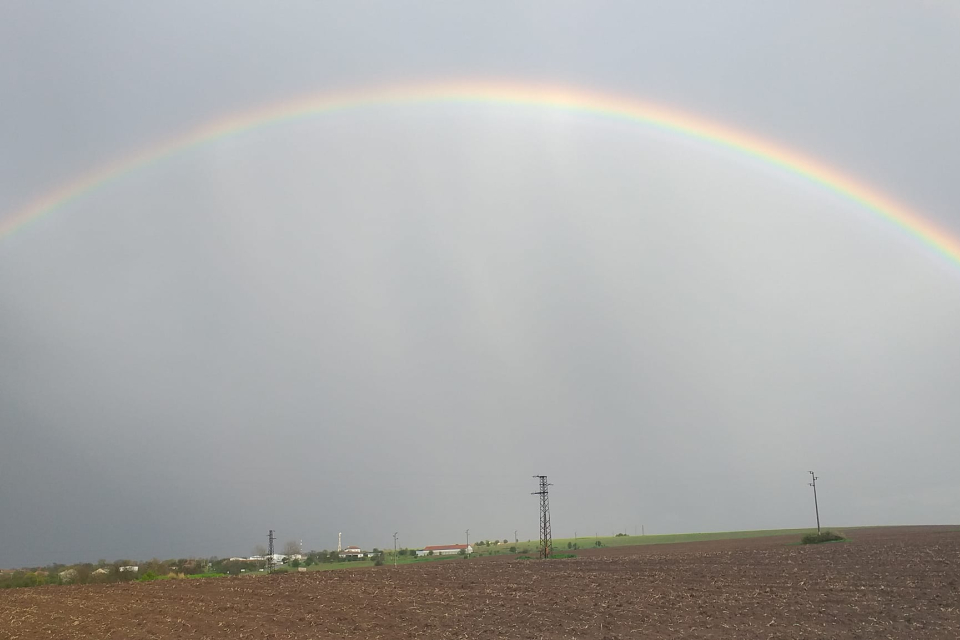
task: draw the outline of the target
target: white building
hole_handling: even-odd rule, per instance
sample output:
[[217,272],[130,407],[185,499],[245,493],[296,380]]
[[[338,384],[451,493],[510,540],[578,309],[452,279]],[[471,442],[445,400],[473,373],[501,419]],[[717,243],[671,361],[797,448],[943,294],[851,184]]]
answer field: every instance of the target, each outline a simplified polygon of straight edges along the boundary
[[455,545],[442,545],[428,546],[421,550],[417,550],[417,556],[429,556],[433,551],[433,555],[456,555],[462,553],[469,554],[473,552],[473,548],[471,545],[463,544],[459,544]]

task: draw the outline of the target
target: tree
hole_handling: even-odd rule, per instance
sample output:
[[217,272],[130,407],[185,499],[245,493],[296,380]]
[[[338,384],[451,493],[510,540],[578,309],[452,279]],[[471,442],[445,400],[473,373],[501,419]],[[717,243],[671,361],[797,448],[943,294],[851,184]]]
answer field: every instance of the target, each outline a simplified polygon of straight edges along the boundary
[[300,544],[296,541],[290,540],[283,543],[283,549],[282,553],[289,556],[297,554],[300,554]]
[[254,546],[253,551],[253,555],[260,556],[262,557],[267,555],[267,550],[265,546],[259,544]]

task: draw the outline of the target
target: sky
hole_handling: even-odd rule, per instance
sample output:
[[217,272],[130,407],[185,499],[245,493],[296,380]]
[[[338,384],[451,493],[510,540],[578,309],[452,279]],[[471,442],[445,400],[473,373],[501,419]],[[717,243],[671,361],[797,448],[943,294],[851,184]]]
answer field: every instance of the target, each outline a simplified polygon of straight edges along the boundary
[[[317,551],[351,543],[365,548],[441,544],[538,535],[537,474],[548,474],[554,536],[803,527],[815,525],[808,470],[817,471],[821,520],[829,526],[960,522],[960,399],[960,266],[858,204],[788,171],[732,150],[637,123],[534,106],[436,102],[373,105],[255,128],[175,153],[91,190],[0,240],[0,568],[84,560],[250,554],[270,530]],[[523,86],[552,85],[663,105],[740,131],[829,164],[960,239],[960,11],[950,2],[526,2],[210,2],[7,3],[0,36],[0,223],[80,176],[222,118],[311,95],[427,83],[509,82]]]

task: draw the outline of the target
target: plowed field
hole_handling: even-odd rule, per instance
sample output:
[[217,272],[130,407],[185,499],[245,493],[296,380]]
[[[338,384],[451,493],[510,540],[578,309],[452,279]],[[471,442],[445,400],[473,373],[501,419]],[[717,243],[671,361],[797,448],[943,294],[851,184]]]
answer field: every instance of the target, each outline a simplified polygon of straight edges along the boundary
[[853,541],[805,547],[793,545],[797,538],[764,538],[586,551],[576,559],[541,561],[503,559],[452,560],[408,566],[267,576],[6,590],[0,593],[0,638],[50,638],[233,638],[452,638],[598,639],[607,638],[847,638],[960,639],[960,529],[944,527],[859,529],[848,533]]

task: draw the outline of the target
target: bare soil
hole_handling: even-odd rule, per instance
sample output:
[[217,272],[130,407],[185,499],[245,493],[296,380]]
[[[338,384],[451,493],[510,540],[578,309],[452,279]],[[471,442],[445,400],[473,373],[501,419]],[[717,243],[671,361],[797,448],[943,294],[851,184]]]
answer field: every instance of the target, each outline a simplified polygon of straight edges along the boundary
[[303,638],[317,639],[352,638],[518,638],[529,639],[694,638],[781,639],[813,638],[916,639],[960,639],[960,527],[901,527],[848,530],[852,542],[799,546],[796,538],[761,538],[579,551],[576,559],[542,561],[488,559],[459,560],[394,567],[265,576],[4,590],[0,594],[0,638],[34,639]]

